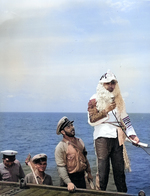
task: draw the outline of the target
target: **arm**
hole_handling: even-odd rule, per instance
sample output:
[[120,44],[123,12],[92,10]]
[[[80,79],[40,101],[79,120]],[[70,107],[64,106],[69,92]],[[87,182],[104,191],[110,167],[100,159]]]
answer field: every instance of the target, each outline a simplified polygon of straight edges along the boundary
[[20,163],[19,171],[20,179],[25,177],[24,171],[23,170],[21,165]]
[[42,184],[53,185],[53,183],[52,179],[50,175],[46,174],[46,178],[49,179],[44,181],[46,182]]
[[108,104],[104,110],[100,111],[97,110],[96,103],[96,99],[91,99],[88,104],[88,122],[91,126],[95,126],[100,124],[104,122],[109,119],[109,117],[108,113],[111,111],[116,107],[116,104],[113,100],[113,102]]
[[57,164],[57,168],[60,178],[62,178],[65,183],[66,184],[71,183],[71,181],[68,175],[68,174],[67,170],[65,166],[58,166]]
[[26,177],[25,176],[24,172],[20,163],[17,159],[13,162],[19,167],[19,179]]
[[126,129],[126,133],[128,137],[132,140],[134,140],[137,144],[139,142],[139,138],[138,138],[134,129],[132,126],[131,121],[128,115],[126,113],[126,116],[121,120],[124,122],[122,122],[124,125]]
[[101,118],[107,117],[107,114],[105,110],[104,110],[100,112],[97,110],[96,105],[96,99],[93,99],[89,101],[88,104],[88,109],[89,119],[91,123],[93,123],[97,121],[103,119]]
[[[30,175],[30,173],[25,176],[24,181],[26,185],[26,183],[33,183],[33,180],[32,181],[29,180],[29,175]],[[31,178],[31,177],[30,177]],[[32,178],[33,179],[33,178]]]
[[68,173],[66,167],[66,150],[63,145],[62,143],[59,143],[56,148],[55,151],[55,159],[57,166],[57,168],[60,178],[62,178],[62,179],[65,183],[66,185],[67,183],[67,187],[69,191],[73,191],[75,187],[75,186],[71,181],[68,175]]

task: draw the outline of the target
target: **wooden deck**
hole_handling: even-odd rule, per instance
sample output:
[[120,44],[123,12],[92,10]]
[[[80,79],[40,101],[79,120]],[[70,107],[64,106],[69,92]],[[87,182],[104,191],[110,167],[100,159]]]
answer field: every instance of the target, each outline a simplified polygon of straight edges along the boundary
[[56,186],[41,185],[27,184],[27,188],[23,189],[20,188],[20,184],[19,183],[11,182],[5,182],[1,181],[0,184],[0,196],[10,196],[8,195],[14,196],[12,195],[21,196],[60,196],[70,196],[68,195],[77,196],[92,196],[96,195],[105,196],[135,196],[133,195],[123,193],[113,192],[103,191],[99,191],[88,189],[77,189],[76,192],[72,193],[69,193],[67,189],[68,188]]

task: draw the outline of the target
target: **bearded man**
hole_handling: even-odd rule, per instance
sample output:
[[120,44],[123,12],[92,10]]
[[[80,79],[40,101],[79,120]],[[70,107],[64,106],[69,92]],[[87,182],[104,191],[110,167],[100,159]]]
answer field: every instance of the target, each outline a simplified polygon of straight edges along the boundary
[[125,166],[130,167],[128,157],[125,149],[124,142],[126,136],[118,125],[118,122],[123,122],[124,127],[126,130],[126,135],[137,143],[139,142],[139,138],[137,137],[135,132],[133,128],[129,117],[126,112],[124,102],[120,92],[118,82],[114,74],[109,70],[101,77],[97,87],[97,92],[90,99],[88,106],[88,123],[92,126],[94,126],[94,135],[93,133],[95,144],[95,149],[97,157],[98,167],[99,186],[101,190],[106,190],[108,182],[110,166],[110,160],[111,160],[115,184],[118,192],[127,192],[127,188],[125,178]]
[[87,173],[87,178],[89,181],[93,179],[91,172],[90,165],[87,158],[87,152],[84,143],[81,138],[76,138],[75,135],[75,129],[73,123],[75,121],[71,121],[65,116],[58,121],[56,133],[59,135],[62,134],[63,136],[63,140],[58,143],[55,150],[55,158],[59,175],[60,177],[60,186],[64,186],[68,188],[68,191],[72,192],[75,191],[75,188],[86,188],[85,173]]

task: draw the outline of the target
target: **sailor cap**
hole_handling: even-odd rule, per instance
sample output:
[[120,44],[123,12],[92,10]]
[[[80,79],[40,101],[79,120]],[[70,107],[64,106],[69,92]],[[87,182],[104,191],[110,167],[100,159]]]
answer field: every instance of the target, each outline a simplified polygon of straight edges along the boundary
[[32,158],[32,160],[35,164],[36,163],[43,161],[47,161],[47,155],[45,154],[38,154],[36,155]]
[[62,117],[59,121],[57,125],[57,130],[56,131],[57,135],[62,134],[60,133],[61,131],[62,130],[68,125],[74,122],[75,121],[71,121],[65,116],[63,117]]
[[12,150],[4,150],[6,151],[1,151],[1,154],[9,156],[13,156],[17,154],[19,152]]
[[102,83],[108,83],[112,81],[112,80],[116,80],[114,81],[118,82],[116,77],[109,69],[106,74],[105,72],[104,76],[103,74],[102,76],[103,77],[101,77],[99,82]]

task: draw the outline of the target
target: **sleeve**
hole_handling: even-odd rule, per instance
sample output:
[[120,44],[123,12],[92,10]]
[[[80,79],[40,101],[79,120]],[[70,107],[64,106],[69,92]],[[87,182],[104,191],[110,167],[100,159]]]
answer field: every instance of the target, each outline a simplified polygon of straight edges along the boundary
[[100,124],[108,119],[108,115],[105,110],[101,111],[101,112],[97,110],[96,105],[96,99],[91,99],[88,103],[88,122],[91,126],[95,126],[99,124]]
[[48,175],[49,177],[49,185],[53,185],[53,183],[52,179],[50,175]]
[[68,175],[66,167],[61,167],[57,166],[57,168],[60,178],[62,178],[62,180],[63,180],[65,184],[71,183],[71,181]]
[[25,177],[24,171],[23,170],[21,165],[20,163],[19,171],[19,175],[20,179]]
[[27,183],[33,183],[33,180],[34,178],[32,173],[30,173],[26,175],[24,179],[24,182]]
[[0,181],[2,181],[2,176],[0,171]]
[[51,176],[50,177],[50,185],[53,185],[53,182]]
[[65,156],[65,152],[66,153],[64,148],[63,147],[62,142],[61,142],[56,146],[55,153],[55,159],[57,166],[58,173],[60,177],[60,179],[61,177],[63,181],[67,184],[71,182],[70,178],[69,178],[66,166]]
[[128,115],[126,116],[122,119],[122,120],[125,125],[126,129],[126,132],[127,136],[134,135],[136,135],[136,133],[131,123],[131,121]]

